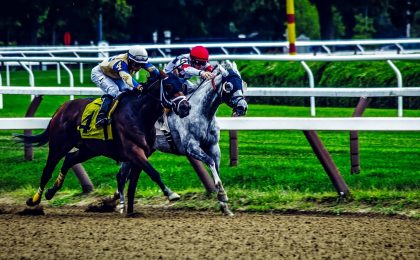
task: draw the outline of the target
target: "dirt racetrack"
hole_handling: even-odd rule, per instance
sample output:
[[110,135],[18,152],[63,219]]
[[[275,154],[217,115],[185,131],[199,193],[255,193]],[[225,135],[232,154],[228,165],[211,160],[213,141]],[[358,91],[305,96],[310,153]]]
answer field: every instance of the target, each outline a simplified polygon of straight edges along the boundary
[[328,216],[306,215],[235,213],[234,217],[224,217],[219,212],[201,211],[185,211],[161,208],[137,207],[136,211],[141,212],[131,219],[116,213],[88,213],[81,207],[44,208],[45,215],[21,215],[24,207],[0,205],[0,259],[293,259],[297,258],[312,259],[420,259],[420,220],[371,216]]

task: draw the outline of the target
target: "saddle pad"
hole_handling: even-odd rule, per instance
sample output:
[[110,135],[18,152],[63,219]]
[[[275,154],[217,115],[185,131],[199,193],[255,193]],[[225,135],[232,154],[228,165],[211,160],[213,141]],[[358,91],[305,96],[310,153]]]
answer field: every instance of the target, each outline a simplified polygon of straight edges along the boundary
[[[81,125],[78,126],[78,130],[80,131],[81,137],[83,139],[90,139],[109,140],[113,139],[112,133],[111,124],[109,124],[105,127],[97,129],[95,125],[97,117],[102,103],[102,98],[98,98],[93,101],[87,105],[82,115]],[[115,109],[111,109],[112,112]],[[111,115],[109,113],[108,117]]]

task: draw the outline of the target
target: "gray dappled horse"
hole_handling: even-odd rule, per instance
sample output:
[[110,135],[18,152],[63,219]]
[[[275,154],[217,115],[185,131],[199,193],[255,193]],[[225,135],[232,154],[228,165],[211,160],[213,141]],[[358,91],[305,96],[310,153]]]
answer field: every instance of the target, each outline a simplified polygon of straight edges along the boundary
[[[167,118],[167,122],[170,132],[170,137],[167,139],[168,134],[158,134],[153,148],[166,153],[172,153],[178,155],[185,155],[205,163],[209,167],[216,188],[218,201],[224,214],[229,215],[233,215],[229,209],[227,204],[228,198],[222,184],[219,174],[219,170],[221,155],[219,144],[220,130],[216,123],[215,115],[219,106],[224,103],[233,108],[233,115],[238,116],[245,115],[248,107],[243,94],[246,83],[242,80],[239,72],[235,65],[228,62],[218,66],[212,73],[217,76],[212,80],[208,80],[195,87],[186,97],[192,106],[189,116],[181,119],[171,112]],[[115,198],[119,198],[120,202],[119,209],[121,213],[124,211],[124,194],[123,190],[130,168],[129,164],[123,164],[120,171],[117,176],[118,188]],[[179,195],[173,192],[168,196],[169,200],[175,200],[179,199]]]

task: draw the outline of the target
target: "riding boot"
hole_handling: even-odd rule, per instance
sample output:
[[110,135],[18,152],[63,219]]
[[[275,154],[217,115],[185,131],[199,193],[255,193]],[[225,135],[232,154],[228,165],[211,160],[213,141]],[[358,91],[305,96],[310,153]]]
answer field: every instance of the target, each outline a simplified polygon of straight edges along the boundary
[[102,98],[102,102],[101,107],[96,120],[96,127],[99,128],[105,126],[108,122],[108,115],[113,99],[114,98],[110,95],[103,95]]

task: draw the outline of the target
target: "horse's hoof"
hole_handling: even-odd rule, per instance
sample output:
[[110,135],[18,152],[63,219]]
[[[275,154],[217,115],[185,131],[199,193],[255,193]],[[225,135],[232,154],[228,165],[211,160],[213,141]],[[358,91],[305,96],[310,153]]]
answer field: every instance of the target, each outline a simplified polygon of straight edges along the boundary
[[117,192],[115,192],[113,196],[113,200],[118,201],[116,200],[120,200],[120,194]]
[[230,211],[228,204],[223,202],[219,202],[220,204],[220,209],[222,213],[226,216],[233,217],[234,215],[232,211]]
[[168,197],[169,201],[174,202],[172,201],[176,201],[180,199],[180,195],[179,195],[175,192],[171,193]]
[[56,189],[55,191],[52,187],[50,190],[49,188],[45,194],[45,198],[48,200],[51,200],[54,196],[56,192]]
[[34,198],[30,198],[26,201],[26,205],[32,207],[39,205],[40,201],[40,200],[34,202],[33,199]]
[[125,204],[124,203],[120,203],[117,207],[118,212],[121,214],[123,214],[125,211]]
[[217,195],[218,201],[222,202],[226,202],[224,203],[228,202],[228,197],[226,193],[224,192],[219,192]]

